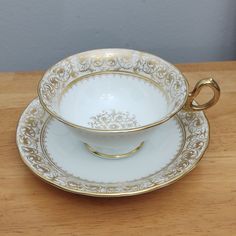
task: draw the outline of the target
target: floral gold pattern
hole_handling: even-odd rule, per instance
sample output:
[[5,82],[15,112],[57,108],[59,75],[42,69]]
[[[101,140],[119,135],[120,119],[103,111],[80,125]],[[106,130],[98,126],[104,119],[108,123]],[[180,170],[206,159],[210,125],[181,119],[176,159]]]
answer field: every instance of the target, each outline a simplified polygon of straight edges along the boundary
[[138,121],[137,123],[135,115],[130,115],[129,112],[124,112],[112,110],[110,111],[103,111],[99,114],[90,118],[90,122],[88,122],[88,125],[93,128],[100,129],[113,129],[115,130],[120,129],[124,129],[136,127],[138,126]]
[[146,192],[163,187],[176,181],[192,170],[200,160],[208,145],[209,137],[209,129],[208,122],[203,112],[189,112],[182,110],[177,114],[183,125],[183,131],[186,136],[186,140],[177,157],[172,160],[172,162],[161,170],[154,174],[137,180],[118,183],[107,183],[93,182],[70,175],[58,167],[42,149],[42,131],[50,117],[44,110],[40,104],[39,99],[35,99],[26,109],[20,118],[17,130],[17,136],[16,136],[18,148],[23,161],[35,174],[51,184],[57,187],[70,192],[94,196],[105,196],[109,197],[116,196],[123,196],[140,194]]

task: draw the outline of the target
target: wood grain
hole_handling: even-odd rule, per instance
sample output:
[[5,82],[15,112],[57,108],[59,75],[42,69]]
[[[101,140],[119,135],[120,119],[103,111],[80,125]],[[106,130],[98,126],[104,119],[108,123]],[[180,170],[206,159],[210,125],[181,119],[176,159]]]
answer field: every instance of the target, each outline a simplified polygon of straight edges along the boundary
[[[0,235],[68,235],[72,236],[87,235],[165,235],[169,236],[176,235],[236,235],[236,62],[218,62],[216,63],[206,63],[177,65],[184,73],[192,86],[199,79],[212,76],[219,82],[222,92],[220,100],[216,106],[206,112],[211,126],[211,138],[210,145],[204,157],[197,168],[181,180],[170,186],[147,194],[132,197],[113,199],[102,199],[70,194],[50,186],[34,176],[28,168],[22,162],[18,153],[15,141],[15,132],[18,119],[25,106],[36,96],[37,84],[43,72],[9,73],[0,73],[0,182]],[[201,97],[206,98],[208,94],[204,93]]]

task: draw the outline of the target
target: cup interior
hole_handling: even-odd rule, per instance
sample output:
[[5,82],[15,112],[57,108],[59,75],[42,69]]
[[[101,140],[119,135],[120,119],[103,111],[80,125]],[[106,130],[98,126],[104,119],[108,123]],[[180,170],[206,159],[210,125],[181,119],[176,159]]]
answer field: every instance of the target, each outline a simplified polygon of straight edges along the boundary
[[164,118],[173,107],[164,91],[159,87],[157,83],[150,81],[144,77],[140,77],[130,74],[116,72],[108,72],[110,73],[95,74],[73,81],[64,91],[58,106],[59,114],[72,123],[89,128],[104,129],[121,129],[138,127]]
[[106,49],[102,50],[97,50],[75,55],[58,63],[47,72],[39,84],[39,96],[43,105],[53,116],[76,126],[100,130],[120,130],[137,128],[160,122],[168,118],[180,110],[186,100],[188,87],[186,80],[176,68],[167,62],[155,56],[131,50],[113,49]]

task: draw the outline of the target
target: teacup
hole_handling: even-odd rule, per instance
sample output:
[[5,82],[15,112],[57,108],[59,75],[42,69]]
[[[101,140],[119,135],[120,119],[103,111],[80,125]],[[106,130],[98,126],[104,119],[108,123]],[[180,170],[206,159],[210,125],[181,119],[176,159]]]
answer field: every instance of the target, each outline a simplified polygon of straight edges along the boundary
[[[130,156],[141,148],[145,141],[154,129],[168,120],[183,108],[192,111],[198,111],[206,109],[212,106],[218,101],[220,94],[220,89],[217,83],[212,79],[205,79],[198,82],[192,92],[189,93],[187,80],[183,75],[175,66],[156,56],[146,53],[133,50],[123,49],[101,49],[84,52],[74,55],[62,60],[47,70],[41,81],[39,82],[38,91],[39,98],[42,105],[48,113],[61,122],[69,126],[71,129],[92,153],[99,156],[112,159]],[[210,101],[202,105],[198,105],[193,101],[203,86],[208,86],[213,90],[214,94]]]

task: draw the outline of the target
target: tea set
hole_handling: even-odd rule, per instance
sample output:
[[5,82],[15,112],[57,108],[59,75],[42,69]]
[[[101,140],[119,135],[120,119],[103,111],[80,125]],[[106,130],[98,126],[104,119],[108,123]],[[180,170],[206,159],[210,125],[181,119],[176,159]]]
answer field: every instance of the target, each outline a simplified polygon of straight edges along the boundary
[[[190,93],[188,82],[184,75],[172,64],[154,55],[148,53],[126,49],[98,49],[76,54],[62,60],[47,70],[38,85],[38,96],[30,103],[22,114],[18,124],[16,137],[18,149],[22,159],[32,172],[50,184],[68,192],[100,197],[114,197],[136,195],[151,191],[168,185],[180,179],[192,170],[201,159],[209,144],[209,123],[203,111],[216,104],[220,96],[220,89],[216,81],[211,78],[200,80]],[[195,100],[202,88],[207,86],[213,90],[213,97],[205,104],[198,104]]]

